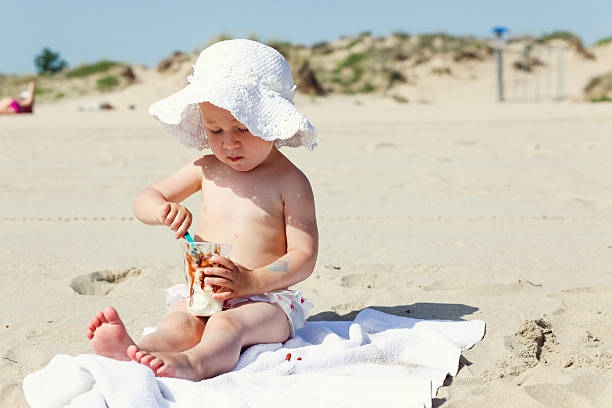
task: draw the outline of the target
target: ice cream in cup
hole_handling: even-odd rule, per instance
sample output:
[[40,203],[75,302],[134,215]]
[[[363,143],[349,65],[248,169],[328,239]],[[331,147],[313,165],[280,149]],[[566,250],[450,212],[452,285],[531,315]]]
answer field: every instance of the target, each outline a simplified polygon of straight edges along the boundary
[[182,242],[181,246],[183,250],[187,296],[186,303],[188,312],[198,316],[209,316],[217,312],[222,310],[223,302],[212,298],[215,288],[204,284],[204,269],[213,265],[209,258],[215,255],[228,257],[233,245],[209,242]]

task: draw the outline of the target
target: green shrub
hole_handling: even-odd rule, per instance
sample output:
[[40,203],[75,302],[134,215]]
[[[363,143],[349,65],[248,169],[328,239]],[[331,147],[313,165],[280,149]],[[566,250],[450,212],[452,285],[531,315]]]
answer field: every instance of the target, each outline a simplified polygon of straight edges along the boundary
[[580,38],[576,35],[570,32],[566,31],[554,31],[554,32],[542,35],[541,38],[542,41],[547,41],[555,39],[557,39],[569,41],[573,41],[580,40]]
[[343,69],[348,68],[353,68],[353,69],[368,58],[368,55],[364,53],[352,53],[343,60],[334,68],[333,73],[340,73]]
[[97,80],[96,85],[97,89],[100,91],[107,91],[119,85],[119,80],[114,76],[105,76]]
[[54,91],[50,88],[46,88],[39,86],[38,85],[35,89],[35,93],[34,91],[35,96],[40,96],[48,93]]
[[360,43],[360,39],[354,39],[348,44],[347,44],[345,48],[348,50],[349,50],[356,45]]
[[397,37],[401,39],[406,40],[411,38],[411,36],[410,34],[403,31],[394,31],[392,34]]
[[37,68],[38,73],[42,75],[53,75],[65,69],[68,65],[66,61],[60,58],[59,53],[55,52],[48,48],[44,48],[39,55],[35,56],[34,63]]
[[592,98],[590,101],[593,103],[608,102],[612,102],[612,98],[611,98],[606,95],[603,96],[595,98]]
[[116,66],[121,65],[118,63],[113,61],[103,60],[94,64],[88,64],[79,66],[67,72],[66,76],[70,78],[78,78],[87,76],[98,73],[103,73]]
[[357,91],[357,92],[362,93],[369,93],[374,91],[375,89],[375,88],[370,82],[366,81]]
[[604,45],[609,43],[612,42],[612,36],[601,39],[602,40],[597,41],[596,45]]
[[422,34],[418,36],[419,40],[419,45],[423,48],[432,48],[435,40],[439,38],[445,44],[450,41],[457,38],[444,32],[438,32],[436,33],[428,33]]

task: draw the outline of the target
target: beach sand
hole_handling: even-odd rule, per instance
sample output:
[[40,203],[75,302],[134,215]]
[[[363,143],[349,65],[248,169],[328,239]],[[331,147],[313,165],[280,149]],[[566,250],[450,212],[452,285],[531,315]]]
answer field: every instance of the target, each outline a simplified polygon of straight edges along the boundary
[[[315,192],[320,233],[320,253],[314,274],[298,286],[314,303],[312,320],[345,319],[366,307],[413,318],[466,320],[481,319],[488,325],[485,338],[463,354],[461,371],[438,392],[434,407],[603,407],[612,399],[612,122],[611,105],[570,103],[502,104],[486,100],[476,103],[400,104],[374,97],[329,97],[316,100],[299,94],[297,103],[319,129],[319,146],[315,151],[283,149],[309,176]],[[137,88],[114,97],[115,111],[77,112],[83,99],[40,105],[33,116],[0,117],[0,383],[0,407],[27,406],[20,386],[25,375],[46,365],[58,352],[73,355],[91,352],[84,330],[94,313],[109,303],[117,307],[131,334],[137,337],[144,327],[156,324],[164,312],[164,288],[182,281],[181,250],[168,229],[143,225],[132,215],[131,202],[137,191],[198,154],[181,146],[146,113],[147,105],[168,93],[166,88]],[[197,196],[187,203],[197,209]]]

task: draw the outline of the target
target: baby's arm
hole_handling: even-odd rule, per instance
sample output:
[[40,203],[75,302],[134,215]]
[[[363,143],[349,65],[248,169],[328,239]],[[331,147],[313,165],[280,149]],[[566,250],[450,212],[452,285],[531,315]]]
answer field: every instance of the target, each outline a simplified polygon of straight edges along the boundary
[[185,165],[173,174],[147,187],[138,193],[133,202],[133,211],[138,219],[148,225],[165,225],[176,232],[176,238],[182,237],[192,223],[192,213],[179,203],[199,190],[201,186],[202,172],[201,167],[194,162]]

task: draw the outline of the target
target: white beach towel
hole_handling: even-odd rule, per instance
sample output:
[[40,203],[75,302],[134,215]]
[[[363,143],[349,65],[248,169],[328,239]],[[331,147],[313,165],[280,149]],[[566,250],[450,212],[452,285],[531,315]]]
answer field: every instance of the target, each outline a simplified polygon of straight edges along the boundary
[[269,407],[273,406],[314,407],[431,407],[432,401],[447,375],[456,376],[461,351],[471,347],[484,336],[485,324],[481,320],[463,321],[420,320],[396,316],[366,308],[352,321],[311,321],[292,339],[282,344],[255,345],[244,351],[233,371],[201,382],[155,377],[150,369],[135,362],[122,362],[90,354],[74,356],[57,355],[43,368],[26,376],[23,383],[26,399],[33,408],[46,407],[133,407]]

